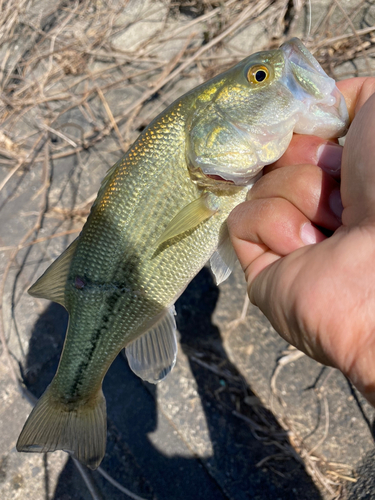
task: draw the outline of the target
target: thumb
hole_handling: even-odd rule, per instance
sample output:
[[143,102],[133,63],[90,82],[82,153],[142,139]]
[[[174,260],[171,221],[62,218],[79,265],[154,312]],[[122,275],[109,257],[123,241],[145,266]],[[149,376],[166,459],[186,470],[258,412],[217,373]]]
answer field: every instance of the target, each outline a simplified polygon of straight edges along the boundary
[[343,225],[348,226],[357,225],[368,221],[375,222],[375,137],[374,133],[375,127],[375,94],[373,94],[365,103],[356,115],[351,125],[345,142],[342,161],[342,176],[341,193],[344,210],[342,217]]

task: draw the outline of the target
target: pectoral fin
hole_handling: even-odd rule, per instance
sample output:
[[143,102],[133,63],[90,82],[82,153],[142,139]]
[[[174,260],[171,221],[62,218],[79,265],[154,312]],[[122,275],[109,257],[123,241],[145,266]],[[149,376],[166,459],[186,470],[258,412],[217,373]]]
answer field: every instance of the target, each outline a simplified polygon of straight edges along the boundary
[[68,275],[72,259],[78,242],[78,237],[47,269],[41,277],[29,288],[28,293],[34,297],[43,298],[59,303],[64,306],[65,288]]
[[129,365],[133,372],[144,380],[154,384],[165,378],[175,365],[177,354],[176,325],[174,317],[175,313],[174,308],[165,309],[161,314],[158,320],[151,329],[127,346],[125,350]]
[[217,212],[219,208],[219,201],[218,197],[211,193],[204,193],[201,197],[187,205],[173,218],[157,241],[156,245],[158,246],[168,240],[176,236],[194,228]]
[[217,249],[211,257],[210,262],[211,269],[215,277],[216,284],[218,285],[227,279],[230,275],[234,267],[237,258],[230,239],[228,229],[225,222],[222,232],[219,245]]

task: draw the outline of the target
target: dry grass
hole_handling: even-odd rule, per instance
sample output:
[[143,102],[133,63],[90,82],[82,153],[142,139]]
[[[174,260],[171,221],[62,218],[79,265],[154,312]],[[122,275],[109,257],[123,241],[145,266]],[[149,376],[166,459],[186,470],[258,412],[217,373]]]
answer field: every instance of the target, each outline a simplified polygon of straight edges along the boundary
[[[10,183],[32,169],[43,167],[40,189],[36,195],[40,203],[35,223],[16,245],[3,245],[0,249],[7,257],[0,286],[1,305],[0,332],[4,346],[11,327],[4,319],[4,311],[13,304],[13,298],[5,301],[4,292],[11,267],[20,268],[17,256],[21,249],[54,238],[79,231],[95,193],[68,209],[58,203],[50,203],[51,162],[74,156],[80,166],[84,157],[101,144],[110,149],[105,152],[117,157],[128,148],[137,135],[158,112],[178,95],[180,82],[192,86],[229,67],[246,55],[235,37],[261,22],[265,34],[263,48],[278,46],[296,33],[300,35],[330,75],[338,77],[369,75],[374,67],[375,41],[374,13],[368,1],[352,2],[351,8],[344,10],[339,0],[333,0],[315,16],[314,2],[278,0],[188,0],[155,2],[144,8],[144,2],[107,0],[58,1],[28,0],[0,0],[0,191],[4,192]],[[310,471],[327,491],[338,498],[341,485],[348,475],[313,458],[296,436],[293,443],[304,458]],[[46,217],[73,221],[70,230],[44,235],[39,234]],[[119,40],[129,32],[133,33],[139,25],[140,40],[122,46]],[[8,360],[16,382],[19,378],[9,354]],[[283,443],[282,452],[296,454]],[[149,35],[143,35],[148,22]],[[177,50],[171,50],[171,41],[176,45]]]

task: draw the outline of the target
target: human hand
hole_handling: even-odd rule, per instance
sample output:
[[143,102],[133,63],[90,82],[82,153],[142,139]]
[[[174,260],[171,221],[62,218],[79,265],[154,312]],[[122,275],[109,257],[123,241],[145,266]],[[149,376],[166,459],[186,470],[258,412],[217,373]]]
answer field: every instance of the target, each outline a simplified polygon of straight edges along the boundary
[[[262,310],[282,337],[313,358],[325,364],[339,368],[375,407],[375,82],[375,78],[358,78],[344,81],[337,84],[346,100],[352,122],[343,148],[335,143],[310,136],[295,136],[287,151],[254,186],[249,194],[249,200],[237,207],[229,217],[228,224],[233,245],[245,273],[250,300]],[[319,228],[334,232],[329,238]],[[341,189],[339,183],[341,162]]]

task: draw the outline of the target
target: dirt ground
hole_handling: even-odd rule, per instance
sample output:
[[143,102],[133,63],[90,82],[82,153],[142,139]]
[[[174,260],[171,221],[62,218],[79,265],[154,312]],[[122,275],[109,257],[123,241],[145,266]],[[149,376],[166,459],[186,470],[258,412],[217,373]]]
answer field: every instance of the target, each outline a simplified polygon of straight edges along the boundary
[[79,233],[104,175],[154,117],[180,95],[256,51],[277,46],[293,36],[299,36],[330,75],[337,79],[375,74],[375,5],[373,1],[235,0],[96,0],[0,0],[0,339],[0,497],[4,500],[47,500],[140,498],[165,500],[326,499],[375,499],[373,426],[374,412],[342,374],[315,362],[285,344],[256,307],[249,307],[244,321],[233,323],[241,314],[246,288],[239,265],[229,279],[217,288],[208,267],[202,270],[176,304],[179,345],[178,361],[171,375],[156,387],[143,382],[132,373],[120,355],[104,380],[108,414],[108,441],[106,454],[99,471],[90,472],[62,452],[44,455],[16,453],[15,442],[34,401],[21,393],[20,382],[38,398],[56,372],[68,319],[62,306],[30,297],[25,291]]

